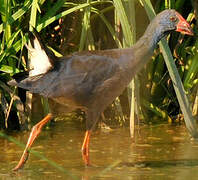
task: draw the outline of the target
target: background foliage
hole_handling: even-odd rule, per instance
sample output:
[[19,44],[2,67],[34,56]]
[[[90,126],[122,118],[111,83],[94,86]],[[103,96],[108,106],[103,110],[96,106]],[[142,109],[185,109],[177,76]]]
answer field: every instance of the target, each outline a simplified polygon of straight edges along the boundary
[[[28,42],[28,31],[34,27],[38,30],[48,46],[53,49],[56,55],[67,55],[76,51],[102,49],[120,48],[129,47],[136,42],[143,33],[149,21],[145,11],[144,1],[139,0],[74,0],[67,1],[59,0],[28,0],[24,1],[16,0],[0,0],[0,87],[0,128],[14,129],[27,128],[32,119],[31,114],[34,114],[38,118],[39,114],[43,115],[49,110],[45,99],[36,98],[30,94],[18,88],[9,87],[6,83],[14,74],[28,69],[28,54],[24,44]],[[148,123],[171,122],[180,121],[183,117],[171,80],[160,49],[157,48],[151,60],[143,70],[139,73],[126,90],[111,106],[109,106],[102,116],[103,121],[111,124],[128,125],[130,117]],[[181,0],[157,0],[152,2],[156,13],[168,8],[174,8],[184,16],[191,23],[195,33],[194,37],[184,36],[175,32],[170,35],[167,39],[187,95],[190,101],[190,105],[193,111],[193,114],[196,118],[198,111],[198,101],[197,76],[198,70],[197,55],[197,15],[198,5],[197,1]],[[74,119],[84,117],[82,111],[69,117]],[[42,112],[36,113],[38,110],[41,105],[43,108]]]

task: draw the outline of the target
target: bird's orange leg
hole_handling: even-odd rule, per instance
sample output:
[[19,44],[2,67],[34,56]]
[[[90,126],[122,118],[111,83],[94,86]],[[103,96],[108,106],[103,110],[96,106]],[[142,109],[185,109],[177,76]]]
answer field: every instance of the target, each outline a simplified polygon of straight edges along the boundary
[[85,165],[89,166],[90,165],[89,156],[89,146],[91,131],[89,130],[87,130],[85,134],[84,140],[83,143],[81,150],[82,150],[82,157],[84,161]]
[[42,128],[46,123],[52,119],[52,114],[49,114],[44,118],[32,128],[32,130],[28,139],[28,141],[26,145],[25,149],[19,162],[15,168],[13,170],[15,171],[23,167],[23,166],[27,160],[29,155],[29,151],[33,143],[36,138],[40,133],[42,129]]

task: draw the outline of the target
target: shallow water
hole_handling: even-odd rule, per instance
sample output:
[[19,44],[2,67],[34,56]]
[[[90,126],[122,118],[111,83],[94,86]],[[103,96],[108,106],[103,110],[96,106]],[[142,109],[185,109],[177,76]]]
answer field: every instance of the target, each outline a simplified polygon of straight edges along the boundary
[[[11,179],[29,180],[40,179],[73,179],[88,180],[92,179],[103,180],[145,180],[150,179],[154,180],[173,179],[185,180],[189,178],[191,179],[198,179],[198,142],[191,141],[184,126],[165,125],[149,126],[141,126],[136,133],[135,142],[131,140],[128,128],[121,128],[108,131],[97,130],[91,137],[90,152],[92,167],[85,168],[81,156],[80,148],[84,137],[84,131],[71,125],[69,125],[64,121],[56,122],[54,127],[49,130],[44,130],[34,144],[32,149],[56,164],[48,163],[46,160],[36,156],[34,152],[31,154],[24,168],[16,173],[13,173],[11,170],[17,163],[23,151],[22,148],[4,138],[0,138],[0,179],[4,180]],[[12,135],[16,140],[25,144],[28,138],[29,132],[24,132]]]

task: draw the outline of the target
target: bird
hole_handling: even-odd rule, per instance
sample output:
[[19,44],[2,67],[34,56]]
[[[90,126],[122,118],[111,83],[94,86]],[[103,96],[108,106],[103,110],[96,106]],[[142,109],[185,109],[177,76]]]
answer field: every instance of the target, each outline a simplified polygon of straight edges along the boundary
[[[37,93],[54,101],[64,106],[64,111],[65,113],[80,109],[86,113],[86,130],[84,139],[81,150],[82,152],[82,158],[86,166],[90,165],[89,151],[90,137],[93,130],[98,120],[100,115],[105,109],[109,105],[113,102],[113,100],[121,94],[133,78],[143,67],[151,57],[160,40],[172,31],[176,31],[188,35],[193,35],[193,31],[189,23],[174,9],[169,9],[161,12],[151,21],[142,37],[130,48],[117,49],[101,50],[77,52],[63,57],[58,57],[45,45],[38,32],[33,31],[29,38],[30,40],[30,45],[26,46],[30,54],[30,70],[21,74],[16,74],[8,83],[9,85],[19,87],[28,90],[33,93]],[[53,110],[32,128],[31,132],[24,151],[18,163],[14,169],[15,171],[23,167],[28,158],[30,149],[33,143],[42,130],[42,127],[54,117]]]

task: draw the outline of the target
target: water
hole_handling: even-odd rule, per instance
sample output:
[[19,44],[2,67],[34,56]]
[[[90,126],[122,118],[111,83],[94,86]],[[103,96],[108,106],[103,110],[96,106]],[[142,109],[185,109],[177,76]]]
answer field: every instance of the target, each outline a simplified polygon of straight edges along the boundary
[[[198,142],[191,141],[184,126],[165,125],[149,126],[142,126],[136,133],[135,143],[130,138],[128,128],[120,128],[108,131],[97,130],[91,137],[90,152],[92,167],[85,168],[81,156],[81,146],[84,136],[84,131],[71,125],[68,125],[64,120],[56,123],[54,127],[49,130],[44,130],[34,144],[32,149],[57,164],[50,164],[44,159],[37,157],[32,152],[24,168],[16,173],[13,173],[11,170],[17,163],[23,151],[23,149],[14,143],[0,137],[0,179],[4,180],[11,179],[29,180],[42,179],[72,179],[89,180],[93,179],[100,180],[148,180],[166,180],[173,179],[184,180],[189,179],[198,179]],[[11,134],[15,139],[25,144],[28,138],[29,132]]]

